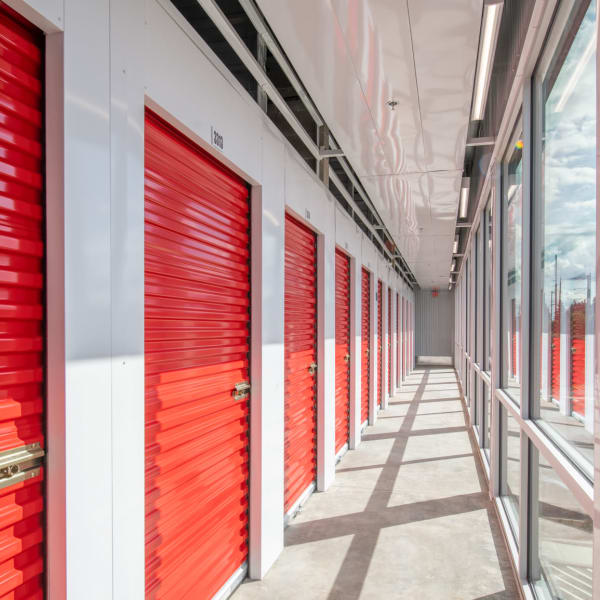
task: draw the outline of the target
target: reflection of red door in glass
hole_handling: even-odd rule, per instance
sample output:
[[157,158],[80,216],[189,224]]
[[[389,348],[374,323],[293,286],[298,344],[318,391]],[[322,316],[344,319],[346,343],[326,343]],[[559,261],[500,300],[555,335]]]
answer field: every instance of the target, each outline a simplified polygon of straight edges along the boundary
[[517,348],[516,325],[516,302],[514,298],[511,301],[511,373],[512,377],[516,377],[517,371]]
[[570,390],[572,405],[572,411],[583,417],[585,413],[585,314],[586,304],[583,300],[572,304],[570,308],[571,353],[571,373]]
[[555,306],[551,326],[551,397],[558,402],[560,395],[560,311],[561,309],[559,300]]

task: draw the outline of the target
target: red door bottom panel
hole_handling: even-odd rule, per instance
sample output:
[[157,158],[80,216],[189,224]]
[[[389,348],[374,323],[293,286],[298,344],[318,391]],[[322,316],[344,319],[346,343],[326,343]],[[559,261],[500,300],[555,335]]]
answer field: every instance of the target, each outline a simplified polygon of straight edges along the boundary
[[316,442],[317,324],[317,291],[316,238],[313,232],[290,216],[286,215],[285,234],[284,348],[285,357],[284,408],[284,437],[285,441],[284,458],[285,481],[284,500],[284,511],[288,511],[316,478]]
[[248,558],[248,435],[249,397],[243,394],[236,399],[232,393],[236,384],[249,381],[250,274],[249,263],[249,198],[245,183],[152,113],[147,112],[145,132],[145,391],[146,597],[159,600],[210,599]]

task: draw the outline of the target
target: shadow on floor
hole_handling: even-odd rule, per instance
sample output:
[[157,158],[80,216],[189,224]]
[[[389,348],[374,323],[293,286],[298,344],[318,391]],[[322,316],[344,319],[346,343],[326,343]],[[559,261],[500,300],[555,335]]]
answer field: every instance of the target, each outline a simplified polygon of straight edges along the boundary
[[[245,583],[234,596],[235,600],[259,598],[350,600],[385,598],[419,598],[469,600],[513,599],[519,597],[495,512],[487,492],[487,483],[477,456],[478,450],[471,432],[467,431],[464,404],[460,399],[456,375],[447,368],[420,368],[411,375],[403,392],[396,396],[374,426],[368,428],[358,449],[347,454],[338,466],[336,482],[328,492],[314,495],[285,532],[285,551],[263,581]],[[448,402],[448,410],[427,411],[430,402]],[[454,382],[444,381],[449,390],[440,391],[436,385],[440,376]],[[432,393],[440,398],[423,398]]]

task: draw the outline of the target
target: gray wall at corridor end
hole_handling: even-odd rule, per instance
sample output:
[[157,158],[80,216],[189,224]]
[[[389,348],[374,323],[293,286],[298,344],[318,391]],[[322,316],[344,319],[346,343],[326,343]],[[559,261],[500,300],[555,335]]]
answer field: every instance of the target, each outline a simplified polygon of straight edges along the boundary
[[454,298],[452,293],[447,291],[438,291],[437,296],[433,295],[432,290],[418,290],[415,295],[415,351],[417,356],[454,356],[453,339],[454,327],[453,323],[454,315]]

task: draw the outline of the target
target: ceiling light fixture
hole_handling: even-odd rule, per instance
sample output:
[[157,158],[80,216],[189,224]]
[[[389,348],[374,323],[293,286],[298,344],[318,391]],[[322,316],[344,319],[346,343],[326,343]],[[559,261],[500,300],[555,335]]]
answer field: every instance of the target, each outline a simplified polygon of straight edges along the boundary
[[485,107],[491,75],[494,56],[503,7],[503,0],[484,0],[482,24],[478,53],[477,66],[471,115],[471,120],[479,120],[483,119]]
[[451,272],[455,272],[456,268],[456,259],[453,259],[452,261],[451,268]]
[[470,184],[470,178],[463,177],[462,180],[460,195],[459,210],[458,219],[466,219],[468,212],[468,207]]
[[453,254],[458,254],[459,240],[459,235],[457,234],[456,233],[455,238],[453,244],[453,251],[452,249]]

